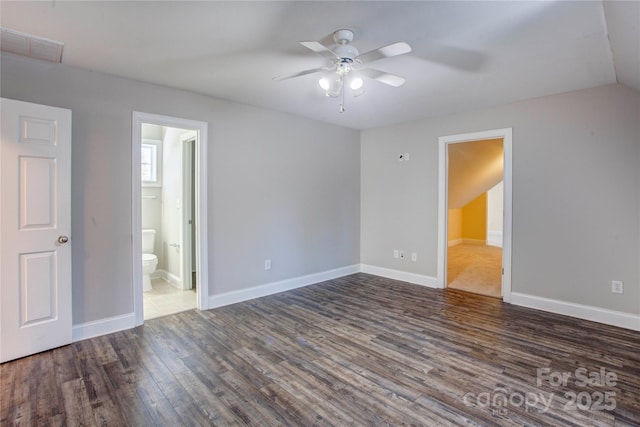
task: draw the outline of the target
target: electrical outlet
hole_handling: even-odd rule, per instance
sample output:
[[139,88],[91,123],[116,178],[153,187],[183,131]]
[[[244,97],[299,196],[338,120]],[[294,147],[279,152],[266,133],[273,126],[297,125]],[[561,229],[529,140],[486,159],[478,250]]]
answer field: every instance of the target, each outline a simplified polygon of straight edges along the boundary
[[270,270],[271,268],[271,261],[270,259],[266,259],[264,262],[264,269],[266,270]]
[[613,293],[617,293],[622,294],[623,292],[623,283],[624,282],[620,281],[613,280],[611,283],[611,292]]
[[399,252],[398,250],[394,250],[393,253],[393,257],[397,259],[398,257],[399,259]]
[[411,256],[411,260],[412,262],[416,262],[417,260],[417,254],[416,252],[412,252]]
[[399,254],[400,259],[404,259],[405,258],[405,254],[404,251],[400,251]]
[[404,153],[404,161],[408,161],[410,160],[410,156],[409,153]]

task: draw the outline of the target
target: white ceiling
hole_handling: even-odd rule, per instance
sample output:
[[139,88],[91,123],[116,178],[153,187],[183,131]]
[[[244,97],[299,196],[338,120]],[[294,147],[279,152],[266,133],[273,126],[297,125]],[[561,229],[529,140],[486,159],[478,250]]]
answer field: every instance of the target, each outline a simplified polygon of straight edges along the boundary
[[[437,2],[433,1],[340,1],[176,2],[155,1],[73,2],[60,0],[41,2],[5,1],[0,2],[0,26],[64,42],[63,64],[178,88],[253,105],[270,108],[357,129],[361,129],[492,106],[530,98],[618,82],[640,89],[640,3],[636,1],[615,3],[592,1]],[[323,96],[315,74],[275,83],[272,77],[326,64],[325,60],[297,43],[302,40],[322,40],[340,27],[355,31],[354,45],[363,52],[397,41],[406,41],[414,48],[412,53],[375,62],[375,68],[404,76],[408,81],[398,89],[367,80],[364,96],[346,99],[346,112],[338,113],[339,100]]]

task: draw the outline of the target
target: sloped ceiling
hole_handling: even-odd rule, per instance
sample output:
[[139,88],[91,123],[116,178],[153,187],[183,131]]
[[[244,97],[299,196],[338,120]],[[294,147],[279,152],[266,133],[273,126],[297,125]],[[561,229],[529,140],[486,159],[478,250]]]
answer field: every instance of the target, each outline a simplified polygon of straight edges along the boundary
[[640,1],[630,1],[626,2],[612,1],[605,1],[604,6],[605,16],[608,27],[609,39],[612,51],[617,80],[619,82],[640,91]]
[[457,209],[463,207],[481,194],[487,191],[503,179],[504,166],[503,155],[503,139],[493,139],[488,140],[448,144],[448,191],[449,209]]
[[[369,128],[497,105],[540,96],[619,82],[640,90],[639,2],[557,1],[464,2],[438,1],[355,1],[335,2],[313,1],[141,1],[4,1],[0,2],[0,24],[4,27],[65,43],[62,64],[186,90],[286,112],[357,129]],[[398,89],[367,80],[364,95],[354,98],[347,96],[344,114],[338,112],[339,100],[322,95],[315,74],[275,83],[272,77],[327,64],[326,60],[297,43],[302,40],[324,40],[338,28],[351,28],[355,33],[354,45],[363,52],[397,41],[406,41],[414,48],[412,53],[375,62],[375,68],[404,76],[408,81]]]

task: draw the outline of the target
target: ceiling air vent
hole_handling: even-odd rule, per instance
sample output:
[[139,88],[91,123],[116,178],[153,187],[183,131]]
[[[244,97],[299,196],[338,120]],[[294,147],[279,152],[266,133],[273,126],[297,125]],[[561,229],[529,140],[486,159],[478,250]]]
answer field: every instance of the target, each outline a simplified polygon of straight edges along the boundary
[[8,52],[33,58],[57,63],[61,63],[64,43],[4,28],[0,28],[0,49],[5,52]]

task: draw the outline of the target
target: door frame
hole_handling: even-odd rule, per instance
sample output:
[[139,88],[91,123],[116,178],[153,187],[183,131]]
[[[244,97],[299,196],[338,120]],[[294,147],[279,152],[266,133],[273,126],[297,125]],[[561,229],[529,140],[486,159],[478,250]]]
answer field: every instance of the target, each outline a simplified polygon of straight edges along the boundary
[[195,260],[196,260],[197,306],[198,310],[205,310],[209,308],[208,263],[208,231],[207,167],[208,123],[199,121],[155,114],[133,111],[132,128],[132,214],[133,291],[134,311],[136,326],[144,324],[142,279],[141,212],[141,185],[140,146],[142,138],[142,124],[147,123],[162,126],[196,131],[196,162],[195,181],[196,189],[195,212],[195,220],[197,226]]
[[504,207],[502,262],[503,273],[502,278],[502,298],[504,302],[511,302],[511,277],[512,245],[512,128],[505,128],[439,137],[439,177],[438,182],[439,186],[438,203],[438,242],[437,265],[437,288],[446,288],[447,249],[448,245],[447,237],[448,221],[448,148],[449,144],[503,138],[503,155],[504,167],[503,177],[504,185],[504,193],[503,197]]
[[180,137],[182,157],[182,208],[181,212],[182,226],[180,231],[181,241],[180,240],[182,254],[180,262],[181,268],[181,282],[183,290],[193,289],[192,274],[192,226],[198,226],[193,215],[191,203],[192,199],[192,157],[194,148],[198,140],[197,136],[191,131]]

